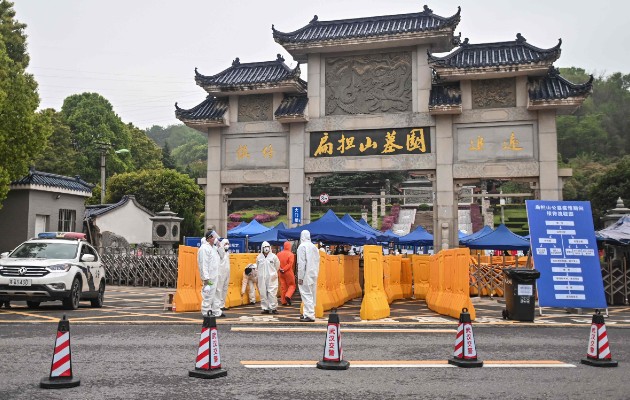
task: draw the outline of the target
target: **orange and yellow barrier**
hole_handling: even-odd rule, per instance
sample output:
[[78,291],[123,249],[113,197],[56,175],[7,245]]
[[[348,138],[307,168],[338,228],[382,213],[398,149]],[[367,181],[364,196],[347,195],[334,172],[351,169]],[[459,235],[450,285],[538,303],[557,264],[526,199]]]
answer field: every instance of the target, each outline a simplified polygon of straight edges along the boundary
[[410,258],[405,257],[401,259],[401,286],[403,299],[404,298],[408,299],[413,297],[413,291],[412,287],[413,279],[412,267]]
[[429,286],[426,297],[427,304],[430,309],[444,315],[448,315],[455,318],[459,318],[462,308],[467,308],[473,320],[475,319],[476,315],[474,307],[470,299],[469,290],[469,268],[470,254],[468,249],[456,249],[442,250],[438,254],[431,256],[429,271]]
[[383,284],[383,258],[381,246],[367,245],[364,248],[364,288],[365,292],[361,306],[360,313],[361,320],[372,320],[385,318],[390,315],[390,310]]
[[432,255],[411,255],[411,262],[413,274],[413,283],[414,297],[417,299],[426,299],[429,288],[430,264]]
[[176,292],[173,301],[177,312],[194,311],[199,311],[201,303],[200,288],[201,284],[197,264],[197,248],[188,246],[179,246],[178,259],[178,275]]

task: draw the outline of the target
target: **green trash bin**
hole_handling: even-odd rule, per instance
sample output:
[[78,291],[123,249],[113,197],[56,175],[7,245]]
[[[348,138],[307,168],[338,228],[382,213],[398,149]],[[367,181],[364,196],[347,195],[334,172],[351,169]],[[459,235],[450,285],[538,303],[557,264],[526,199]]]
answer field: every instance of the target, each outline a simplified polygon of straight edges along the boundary
[[506,308],[503,312],[503,318],[520,321],[534,321],[535,313],[535,301],[536,289],[535,282],[540,276],[540,272],[534,269],[513,268],[515,269],[504,268],[503,271],[505,275],[505,284],[504,295],[506,304]]

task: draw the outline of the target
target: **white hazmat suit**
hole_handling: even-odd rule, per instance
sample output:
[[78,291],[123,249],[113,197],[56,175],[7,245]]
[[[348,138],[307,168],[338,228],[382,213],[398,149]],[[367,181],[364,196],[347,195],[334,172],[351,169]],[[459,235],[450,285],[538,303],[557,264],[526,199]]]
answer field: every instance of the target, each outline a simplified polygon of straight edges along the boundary
[[261,299],[262,312],[265,314],[272,313],[277,314],[278,271],[280,262],[277,256],[271,252],[271,248],[269,243],[265,241],[262,245],[262,251],[257,257],[256,261],[258,273],[258,287]]
[[[201,245],[198,251],[197,261],[201,279],[203,283],[201,293],[202,298],[201,309],[202,315],[207,316],[208,311],[212,311],[212,315],[216,317],[221,316],[221,310],[217,307],[213,307],[218,279],[219,264],[220,260],[218,253],[215,247],[206,240],[206,238],[202,238]],[[214,238],[209,238],[213,242]]]
[[320,256],[319,251],[315,245],[311,242],[309,230],[302,230],[300,237],[300,244],[297,251],[298,286],[303,304],[303,311],[305,320],[315,320],[315,314],[316,294],[320,260]]
[[220,259],[218,276],[218,280],[215,297],[216,297],[217,304],[212,306],[222,309],[224,308],[230,279],[230,260],[229,249],[230,245],[228,239],[223,239],[217,249],[218,254]]

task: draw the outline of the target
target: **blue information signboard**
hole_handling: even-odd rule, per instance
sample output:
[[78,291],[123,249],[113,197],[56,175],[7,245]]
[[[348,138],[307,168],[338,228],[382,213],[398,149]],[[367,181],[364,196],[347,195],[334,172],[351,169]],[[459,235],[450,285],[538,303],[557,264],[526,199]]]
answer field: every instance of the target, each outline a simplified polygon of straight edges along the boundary
[[571,308],[607,308],[591,211],[590,202],[566,201],[526,201],[527,214],[530,228],[531,247],[535,268],[540,271],[541,275],[537,283],[540,306]]
[[302,208],[300,207],[292,207],[292,223],[295,224],[301,224],[302,218],[301,219],[302,213]]
[[201,237],[185,237],[184,245],[187,246],[196,247],[200,247],[201,243]]
[[245,246],[245,239],[229,239],[230,241],[230,252],[235,253],[242,253],[246,251]]

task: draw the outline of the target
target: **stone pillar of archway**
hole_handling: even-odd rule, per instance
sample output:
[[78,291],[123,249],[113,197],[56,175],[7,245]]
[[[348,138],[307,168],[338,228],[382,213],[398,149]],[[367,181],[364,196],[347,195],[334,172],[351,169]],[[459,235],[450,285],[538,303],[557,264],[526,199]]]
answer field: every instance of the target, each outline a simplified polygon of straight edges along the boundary
[[205,229],[214,228],[221,235],[226,235],[227,227],[226,217],[227,211],[227,203],[223,201],[223,196],[221,182],[221,141],[220,128],[210,128],[208,131],[208,153],[207,174],[205,192]]
[[557,152],[556,110],[538,110],[539,133],[538,135],[539,157],[539,186],[540,198],[543,200],[550,200],[557,201],[562,199],[562,189],[559,182],[558,175]]
[[[443,249],[456,247],[457,229],[457,212],[456,193],[453,175],[454,145],[452,117],[449,115],[437,115],[436,118],[436,172],[435,185],[436,195],[434,205],[434,212],[436,216],[434,238],[434,247],[436,252]],[[446,235],[449,237],[442,237]]]

